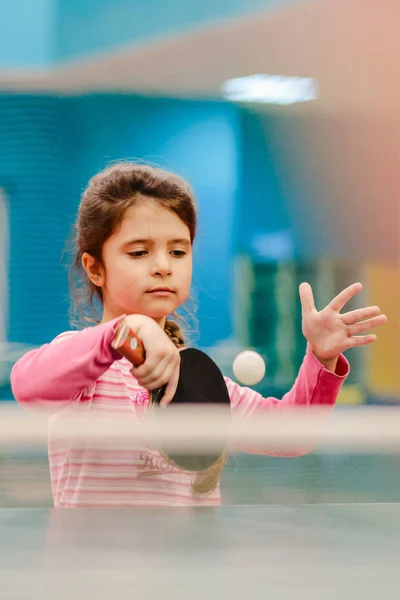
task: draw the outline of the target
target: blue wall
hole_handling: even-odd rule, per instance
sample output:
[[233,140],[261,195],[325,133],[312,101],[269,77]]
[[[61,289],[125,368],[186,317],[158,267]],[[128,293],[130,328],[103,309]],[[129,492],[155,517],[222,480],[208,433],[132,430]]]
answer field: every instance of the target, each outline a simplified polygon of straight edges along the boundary
[[9,338],[13,342],[42,343],[55,335],[60,327],[65,328],[67,321],[67,283],[60,262],[72,206],[70,174],[65,158],[67,154],[63,106],[57,98],[11,95],[0,95],[0,186],[5,188],[8,199],[11,235],[10,279]]
[[[341,244],[341,219],[332,219],[332,212],[340,197],[341,192],[338,186],[346,175],[343,169],[337,165],[337,153],[328,148],[327,123],[314,115],[301,118],[295,115],[278,115],[266,114],[261,108],[242,112],[243,200],[240,206],[240,220],[242,227],[240,234],[240,247],[258,258],[269,260],[289,260],[293,258],[311,262],[317,257],[341,257],[350,251],[349,245],[344,249]],[[315,154],[319,143],[323,149],[323,153]],[[337,151],[343,150],[346,143],[344,139]],[[257,249],[263,249],[261,254]],[[351,256],[356,256],[353,250]]]
[[0,69],[22,67],[42,67],[51,63],[54,57],[56,31],[55,26],[55,8],[57,0],[13,0],[2,3],[0,15]]
[[231,334],[231,317],[227,306],[231,293],[231,260],[234,241],[232,227],[238,192],[238,152],[239,121],[235,108],[225,104],[142,99],[128,96],[91,96],[80,98],[65,98],[5,95],[0,97],[0,185],[7,189],[10,205],[11,235],[11,258],[10,281],[11,304],[9,340],[35,344],[45,342],[67,327],[67,277],[60,260],[81,193],[89,178],[111,160],[125,158],[138,158],[151,161],[178,172],[188,179],[195,189],[200,211],[199,242],[196,248],[196,266],[194,284],[200,305],[201,344],[208,345]]
[[242,111],[241,115],[242,135],[242,195],[239,211],[240,228],[238,232],[239,245],[241,250],[252,255],[255,260],[280,260],[291,259],[297,251],[294,225],[286,191],[287,179],[291,177],[290,169],[279,168],[283,158],[277,146],[273,117],[262,113]]

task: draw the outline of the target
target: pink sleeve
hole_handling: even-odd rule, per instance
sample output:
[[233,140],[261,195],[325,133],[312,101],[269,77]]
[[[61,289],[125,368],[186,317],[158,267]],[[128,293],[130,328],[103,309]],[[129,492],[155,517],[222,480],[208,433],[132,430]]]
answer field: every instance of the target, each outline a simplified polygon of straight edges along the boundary
[[[333,407],[344,382],[348,376],[350,369],[349,363],[343,355],[339,357],[335,373],[326,370],[314,355],[308,346],[307,351],[296,380],[290,391],[285,394],[281,400],[271,397],[265,397],[250,388],[240,386],[229,378],[225,378],[231,400],[232,413],[241,418],[245,418],[259,411],[290,409],[293,406],[311,406],[316,405],[320,406]],[[311,452],[313,445],[311,441],[308,448],[300,448],[296,451],[284,452],[279,452],[279,456],[299,456]],[[269,451],[265,448],[258,452],[259,454],[278,455],[278,453]],[[247,451],[243,447],[239,450]]]
[[78,402],[84,388],[94,383],[120,356],[110,345],[117,325],[123,316],[109,322],[79,331],[62,334],[56,338],[50,344],[46,344],[25,354],[13,367],[10,378],[13,394],[18,403],[28,408],[48,408],[52,410],[62,408],[71,404]]

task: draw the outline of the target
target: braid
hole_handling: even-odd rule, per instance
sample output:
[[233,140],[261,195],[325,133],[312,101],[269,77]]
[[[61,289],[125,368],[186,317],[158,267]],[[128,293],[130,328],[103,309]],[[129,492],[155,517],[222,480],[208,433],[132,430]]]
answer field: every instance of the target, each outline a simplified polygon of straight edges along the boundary
[[219,458],[216,463],[206,470],[197,474],[195,480],[192,485],[192,488],[194,492],[200,495],[211,493],[213,491],[214,491],[218,484],[225,464],[227,460],[226,454],[224,451]]
[[165,325],[164,330],[165,332],[177,348],[182,348],[185,344],[184,340],[183,335],[177,323],[174,321],[167,319]]

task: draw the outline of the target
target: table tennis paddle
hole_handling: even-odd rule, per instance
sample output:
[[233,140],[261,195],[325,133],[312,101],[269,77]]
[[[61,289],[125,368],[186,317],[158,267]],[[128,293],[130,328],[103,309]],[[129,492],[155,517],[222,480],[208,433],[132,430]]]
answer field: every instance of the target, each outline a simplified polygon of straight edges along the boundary
[[[170,405],[178,404],[185,405],[217,405],[226,415],[228,425],[231,414],[230,399],[225,380],[220,370],[213,360],[206,353],[194,348],[183,348],[180,353],[180,373],[177,388]],[[116,332],[112,345],[120,354],[126,358],[135,366],[139,366],[145,362],[145,351],[142,340],[122,321]],[[163,452],[166,458],[180,468],[185,470],[197,472],[207,470],[218,462],[225,449],[225,442],[221,441],[221,448],[210,453],[184,454],[169,451],[164,447]],[[151,392],[151,405],[158,405],[164,394],[165,386]]]

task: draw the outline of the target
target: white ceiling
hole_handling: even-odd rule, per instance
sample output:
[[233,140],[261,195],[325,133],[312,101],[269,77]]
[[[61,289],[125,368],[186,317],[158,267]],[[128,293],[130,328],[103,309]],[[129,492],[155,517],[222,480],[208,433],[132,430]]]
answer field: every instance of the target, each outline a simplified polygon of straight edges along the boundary
[[131,45],[105,56],[98,55],[62,65],[45,72],[0,72],[0,88],[19,90],[51,90],[61,93],[82,93],[92,91],[121,91],[179,97],[218,97],[221,84],[229,78],[258,73],[281,74],[317,78],[321,97],[317,104],[309,103],[302,110],[318,107],[322,110],[347,110],[397,113],[400,106],[400,85],[397,81],[400,67],[400,37],[397,29],[400,19],[400,0],[313,0],[283,11],[269,10],[215,27],[163,40],[147,45]]

